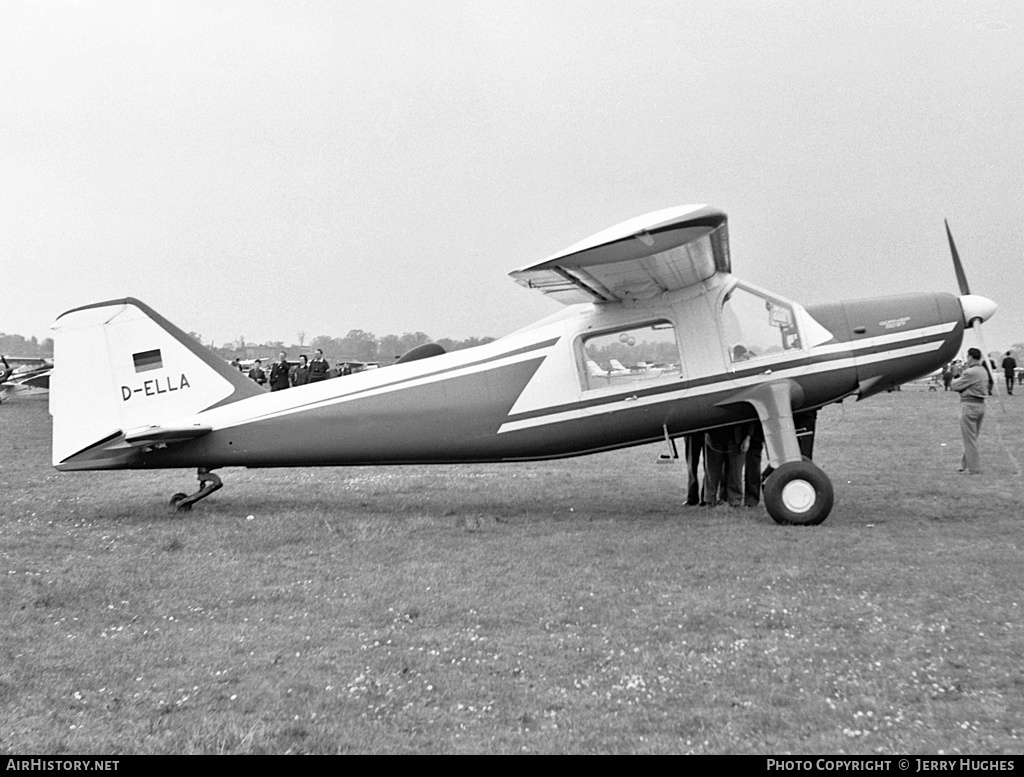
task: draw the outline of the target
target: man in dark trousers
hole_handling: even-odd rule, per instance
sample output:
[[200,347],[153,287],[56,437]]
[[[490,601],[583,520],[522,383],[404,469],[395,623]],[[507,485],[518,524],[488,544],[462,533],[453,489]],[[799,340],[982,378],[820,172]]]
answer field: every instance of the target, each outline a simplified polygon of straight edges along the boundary
[[688,492],[686,504],[690,506],[706,505],[701,495],[702,483],[698,476],[700,459],[704,448],[704,432],[698,432],[685,436],[685,456],[687,464],[688,478]]
[[289,371],[290,367],[287,361],[287,356],[285,352],[280,352],[278,360],[271,367],[269,380],[271,392],[289,388]]
[[743,471],[745,454],[742,447],[748,430],[744,424],[710,430],[705,433],[704,458],[705,475],[704,482],[704,500],[710,506],[726,503],[734,507],[742,507],[744,498]]
[[1004,375],[1006,384],[1007,394],[1012,395],[1014,386],[1017,363],[1011,351],[1007,351],[1005,357],[1002,361],[1001,366],[1004,371]]
[[762,469],[761,465],[765,443],[762,423],[758,420],[751,423],[748,427],[749,431],[746,444],[744,467],[744,507],[756,507],[759,503],[760,498]]

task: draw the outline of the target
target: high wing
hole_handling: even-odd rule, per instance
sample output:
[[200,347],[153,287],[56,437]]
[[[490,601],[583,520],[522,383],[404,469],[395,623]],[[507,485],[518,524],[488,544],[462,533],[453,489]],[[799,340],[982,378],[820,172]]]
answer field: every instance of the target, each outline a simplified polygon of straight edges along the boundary
[[649,299],[664,292],[684,288],[708,279],[718,272],[731,272],[726,213],[705,205],[684,205],[657,211],[628,220],[598,233],[537,264],[514,271],[510,275],[519,285],[540,290],[563,304]]

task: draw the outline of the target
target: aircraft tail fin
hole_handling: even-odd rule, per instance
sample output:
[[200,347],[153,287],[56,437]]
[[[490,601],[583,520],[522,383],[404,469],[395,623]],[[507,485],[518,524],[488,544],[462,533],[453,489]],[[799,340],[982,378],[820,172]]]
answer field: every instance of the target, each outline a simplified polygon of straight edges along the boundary
[[107,468],[120,464],[135,451],[124,433],[144,427],[155,426],[262,393],[262,389],[191,337],[138,300],[127,298],[80,307],[60,315],[54,325],[54,368],[50,389],[50,411],[53,418],[53,465],[61,469]]

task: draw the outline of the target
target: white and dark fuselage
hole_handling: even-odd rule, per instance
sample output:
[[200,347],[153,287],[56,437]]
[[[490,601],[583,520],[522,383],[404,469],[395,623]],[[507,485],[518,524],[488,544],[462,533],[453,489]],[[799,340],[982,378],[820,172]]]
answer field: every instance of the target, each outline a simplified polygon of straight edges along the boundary
[[[529,328],[482,346],[272,393],[260,391],[232,402],[235,388],[218,405],[176,417],[166,410],[209,384],[233,379],[230,368],[214,360],[174,362],[171,348],[150,348],[133,354],[160,351],[161,364],[106,385],[114,409],[132,412],[127,424],[111,422],[105,438],[65,452],[54,450],[57,469],[205,467],[209,468],[515,461],[571,456],[650,442],[758,417],[753,405],[733,399],[753,386],[784,380],[797,387],[792,410],[815,408],[851,395],[867,395],[929,373],[956,356],[965,326],[958,299],[948,294],[920,294],[807,307],[790,304],[796,328],[794,347],[733,363],[723,313],[724,300],[739,281],[720,272],[705,283],[642,302],[575,305]],[[587,338],[639,328],[652,322],[671,325],[678,354],[670,369],[634,380],[597,382],[587,373]],[[208,429],[193,438],[126,445],[123,436],[148,418],[155,427]],[[132,299],[109,305],[142,305]]]

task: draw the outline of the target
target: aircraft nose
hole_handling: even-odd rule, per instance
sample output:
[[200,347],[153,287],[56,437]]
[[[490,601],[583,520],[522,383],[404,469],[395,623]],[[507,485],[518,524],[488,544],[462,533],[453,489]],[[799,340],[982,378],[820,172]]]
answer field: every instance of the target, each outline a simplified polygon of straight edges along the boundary
[[960,304],[963,312],[965,326],[969,328],[973,327],[975,321],[987,321],[994,313],[998,307],[996,303],[989,299],[983,296],[971,294],[967,294],[959,297]]

